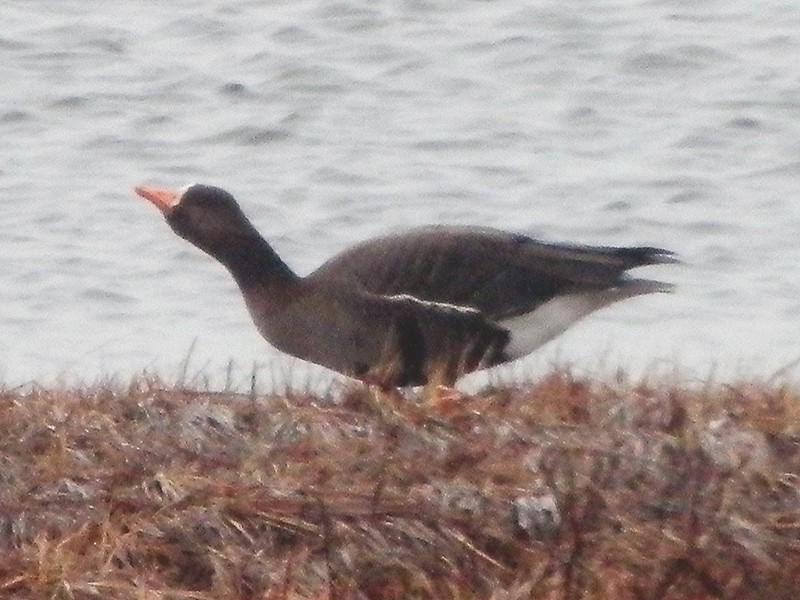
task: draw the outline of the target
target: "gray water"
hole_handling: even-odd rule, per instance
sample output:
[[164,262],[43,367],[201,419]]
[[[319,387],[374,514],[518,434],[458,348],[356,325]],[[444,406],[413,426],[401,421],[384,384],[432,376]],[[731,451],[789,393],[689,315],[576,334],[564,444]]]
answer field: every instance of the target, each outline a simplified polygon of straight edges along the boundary
[[556,361],[587,369],[673,370],[687,377],[770,375],[800,357],[800,4],[793,1],[669,0],[637,1],[301,1],[104,2],[27,0],[4,2],[0,38],[0,379],[8,384],[130,377],[145,370],[174,378],[191,349],[189,372],[222,382],[229,363],[241,383],[254,366],[269,380],[317,377],[272,349],[258,336],[226,271],[172,233],[155,210],[130,192],[136,183],[178,186],[194,181],[218,184],[233,192],[261,231],[293,267],[305,274],[333,253],[369,236],[427,223],[486,224],[552,240],[611,245],[654,244],[678,251],[685,265],[650,268],[645,275],[678,283],[678,293],[634,299],[594,315],[501,376],[526,378]]

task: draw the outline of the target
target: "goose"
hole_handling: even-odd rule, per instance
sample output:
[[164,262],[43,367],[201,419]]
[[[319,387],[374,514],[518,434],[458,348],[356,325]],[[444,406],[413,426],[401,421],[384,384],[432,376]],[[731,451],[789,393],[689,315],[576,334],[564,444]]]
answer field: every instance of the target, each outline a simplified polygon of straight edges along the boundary
[[161,211],[172,231],[221,263],[232,274],[259,333],[278,350],[384,389],[428,385],[452,387],[462,375],[525,357],[584,317],[608,305],[636,296],[673,291],[672,284],[630,276],[629,270],[643,266],[678,262],[674,252],[654,247],[613,247],[548,243],[520,234],[486,227],[441,225],[420,227],[364,241],[336,255],[304,278],[295,273],[253,226],[229,191],[209,185],[194,184],[178,189],[140,185],[134,191]]

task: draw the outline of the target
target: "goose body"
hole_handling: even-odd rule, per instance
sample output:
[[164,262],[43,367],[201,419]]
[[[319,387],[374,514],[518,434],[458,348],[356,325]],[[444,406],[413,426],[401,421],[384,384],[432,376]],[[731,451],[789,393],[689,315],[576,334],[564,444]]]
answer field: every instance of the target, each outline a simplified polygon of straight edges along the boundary
[[521,235],[489,228],[441,226],[427,227],[365,241],[335,256],[304,278],[295,274],[254,228],[232,196],[218,187],[193,185],[178,191],[141,186],[135,192],[159,207],[173,231],[222,263],[236,280],[254,322],[263,337],[283,352],[382,387],[434,384],[452,385],[460,375],[525,356],[593,311],[628,297],[671,290],[670,284],[627,276],[627,271],[636,267],[676,261],[672,252],[652,247],[620,248],[549,244]]

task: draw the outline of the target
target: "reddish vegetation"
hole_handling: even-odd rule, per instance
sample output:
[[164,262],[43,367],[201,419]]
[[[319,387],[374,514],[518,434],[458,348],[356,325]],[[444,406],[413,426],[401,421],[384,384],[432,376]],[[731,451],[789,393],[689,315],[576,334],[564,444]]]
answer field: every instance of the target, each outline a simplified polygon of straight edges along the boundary
[[83,390],[33,390],[0,392],[0,598],[263,599],[325,598],[568,599],[795,598],[800,590],[800,394],[793,386],[710,385],[700,390],[678,385],[581,380],[561,371],[526,389],[497,389],[463,401],[429,408],[356,389],[338,401],[300,396],[262,398],[164,388],[156,381],[140,380],[125,390],[105,385]]

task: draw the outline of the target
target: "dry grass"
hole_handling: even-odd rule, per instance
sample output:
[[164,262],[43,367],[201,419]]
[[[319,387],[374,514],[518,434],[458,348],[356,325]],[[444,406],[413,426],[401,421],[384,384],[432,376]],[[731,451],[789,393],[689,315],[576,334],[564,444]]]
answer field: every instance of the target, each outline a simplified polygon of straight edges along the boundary
[[0,392],[0,598],[261,599],[328,598],[561,599],[796,598],[800,589],[800,393],[790,385],[710,385],[702,389],[663,383],[580,380],[562,371],[526,389],[498,389],[433,411],[354,388],[337,403],[303,396],[258,397],[167,389],[154,380],[138,380],[125,389],[111,385],[78,390],[34,390]]

